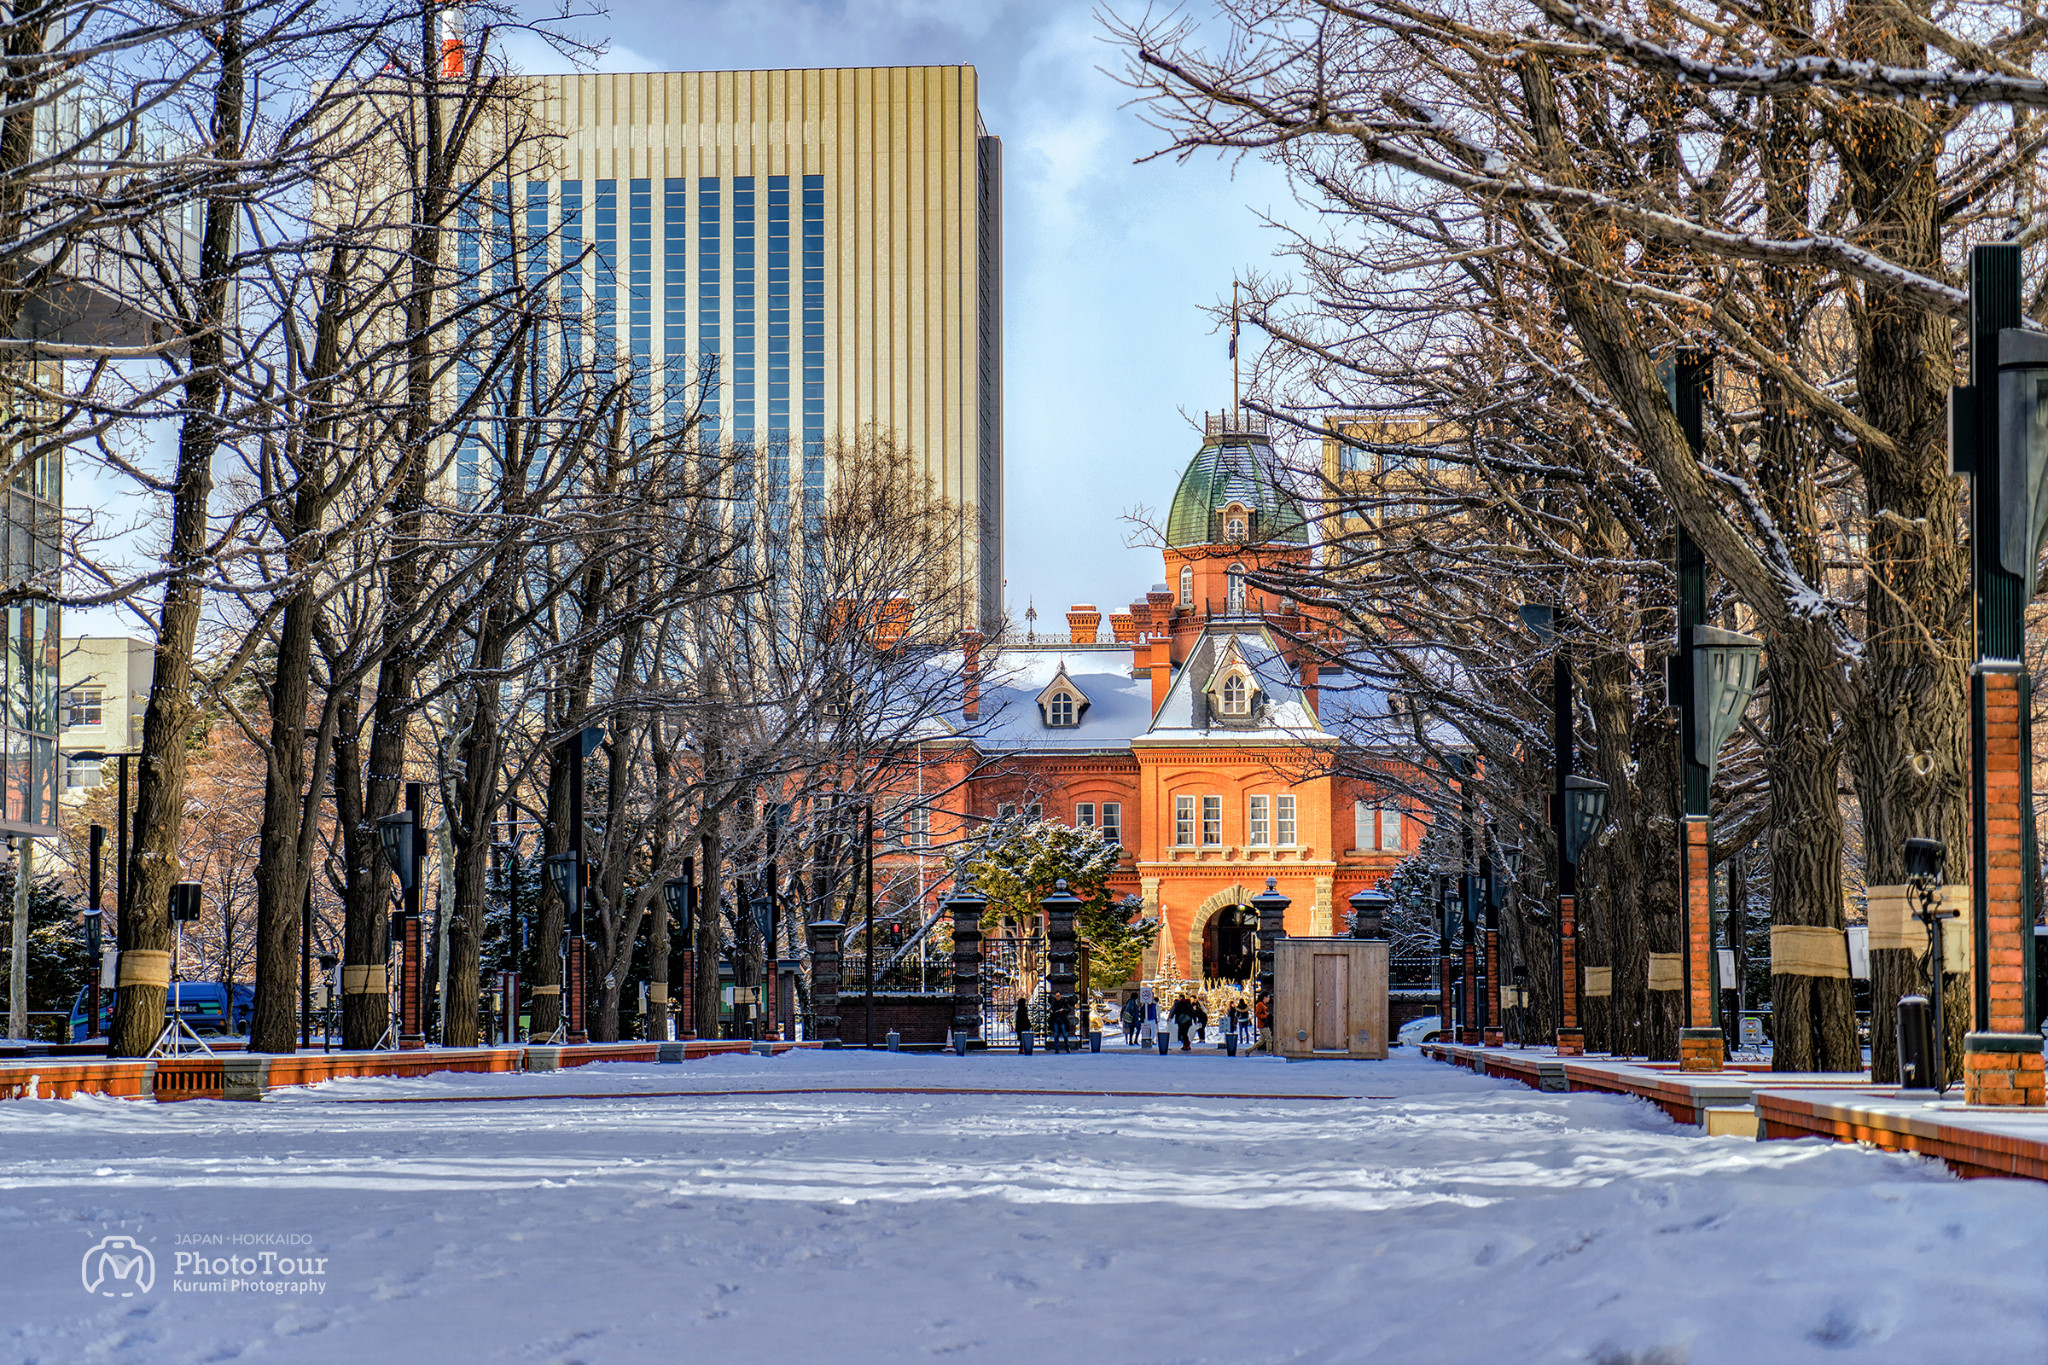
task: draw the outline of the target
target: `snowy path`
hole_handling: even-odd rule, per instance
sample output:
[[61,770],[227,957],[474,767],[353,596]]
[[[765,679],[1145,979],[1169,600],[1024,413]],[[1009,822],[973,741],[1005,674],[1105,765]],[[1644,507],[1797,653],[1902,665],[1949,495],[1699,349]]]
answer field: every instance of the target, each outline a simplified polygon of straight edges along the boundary
[[[11,1361],[637,1361],[954,1359],[993,1362],[1581,1361],[1642,1363],[2048,1358],[2048,1187],[2005,1181],[1958,1182],[1928,1162],[1827,1144],[1704,1139],[1640,1102],[1596,1095],[1546,1095],[1417,1060],[1314,1064],[1120,1052],[1058,1059],[803,1053],[666,1066],[607,1065],[551,1074],[339,1082],[250,1104],[81,1100],[0,1105],[0,1358]],[[324,1259],[323,1293],[192,1292],[176,1287],[176,1256],[248,1256],[265,1247]],[[127,1234],[153,1251],[155,1287],[125,1300],[86,1292],[80,1258],[106,1234]],[[660,1093],[822,1088],[904,1092],[933,1087],[1071,1089],[1073,1094]],[[1088,1090],[1178,1091],[1169,1098],[1109,1097]]]

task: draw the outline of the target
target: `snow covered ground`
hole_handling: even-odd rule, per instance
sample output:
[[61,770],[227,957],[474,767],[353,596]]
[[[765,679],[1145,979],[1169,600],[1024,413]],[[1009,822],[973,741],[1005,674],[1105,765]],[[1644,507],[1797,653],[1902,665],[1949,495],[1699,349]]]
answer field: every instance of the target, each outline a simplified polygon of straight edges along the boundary
[[[2041,1360],[2048,1355],[2047,1186],[2007,1181],[1958,1182],[1932,1163],[1836,1145],[1704,1138],[1632,1099],[1537,1093],[1422,1060],[1309,1064],[1116,1050],[1097,1056],[973,1057],[807,1053],[524,1075],[333,1083],[254,1104],[88,1100],[0,1104],[0,1358],[10,1361],[781,1361],[1190,1362],[1708,1362]],[[135,1252],[109,1235],[149,1250],[155,1282],[139,1293]],[[118,1252],[87,1290],[89,1249]]]

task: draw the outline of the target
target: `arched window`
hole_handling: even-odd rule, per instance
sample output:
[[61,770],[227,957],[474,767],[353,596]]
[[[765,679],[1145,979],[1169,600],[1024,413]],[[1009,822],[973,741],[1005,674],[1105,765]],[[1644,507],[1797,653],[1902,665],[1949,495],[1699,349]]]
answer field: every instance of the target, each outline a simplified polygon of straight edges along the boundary
[[1071,727],[1075,725],[1074,699],[1070,693],[1061,690],[1052,697],[1049,704],[1049,724],[1055,727]]
[[1245,571],[1241,565],[1233,565],[1228,572],[1227,583],[1228,612],[1232,614],[1241,614],[1246,610]]
[[1244,676],[1238,673],[1234,673],[1225,679],[1221,690],[1222,710],[1225,715],[1234,716],[1243,716],[1249,713],[1248,690]]
[[1180,576],[1180,606],[1192,608],[1194,593],[1194,574],[1191,566],[1183,565]]
[[1226,539],[1235,542],[1240,542],[1246,540],[1246,519],[1238,515],[1227,518],[1226,525]]

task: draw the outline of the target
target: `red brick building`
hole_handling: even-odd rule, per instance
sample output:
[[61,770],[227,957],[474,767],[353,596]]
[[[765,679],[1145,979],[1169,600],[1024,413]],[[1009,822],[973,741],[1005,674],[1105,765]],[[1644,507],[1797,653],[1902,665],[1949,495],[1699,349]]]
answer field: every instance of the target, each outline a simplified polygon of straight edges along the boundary
[[[1293,901],[1286,917],[1288,933],[1326,936],[1347,931],[1347,897],[1394,868],[1423,835],[1413,814],[1371,782],[1333,775],[1334,712],[1384,706],[1332,661],[1341,653],[1327,624],[1260,592],[1249,582],[1262,566],[1304,558],[1312,552],[1302,510],[1270,474],[1271,452],[1263,424],[1254,418],[1209,417],[1205,439],[1187,467],[1167,515],[1164,582],[1107,619],[1092,605],[1072,606],[1065,637],[971,648],[964,662],[976,678],[952,745],[979,767],[931,816],[930,841],[944,844],[1011,810],[1036,808],[1045,818],[1112,831],[1125,850],[1117,894],[1136,893],[1162,925],[1154,970],[1171,981],[1217,975],[1216,929],[1269,878]],[[941,740],[927,754],[956,778],[972,769]]]

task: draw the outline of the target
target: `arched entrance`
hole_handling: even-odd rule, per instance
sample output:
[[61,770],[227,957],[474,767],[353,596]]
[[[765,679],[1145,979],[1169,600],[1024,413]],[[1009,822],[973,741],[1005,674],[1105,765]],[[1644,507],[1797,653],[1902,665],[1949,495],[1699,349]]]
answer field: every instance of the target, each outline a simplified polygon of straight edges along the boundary
[[1247,982],[1256,972],[1256,914],[1248,904],[1252,894],[1241,883],[1211,895],[1194,913],[1190,927],[1187,961],[1199,970],[1199,979],[1209,982]]
[[1256,970],[1256,915],[1249,907],[1240,905],[1223,908],[1209,918],[1203,933],[1202,976],[1206,982],[1242,983],[1250,979]]

